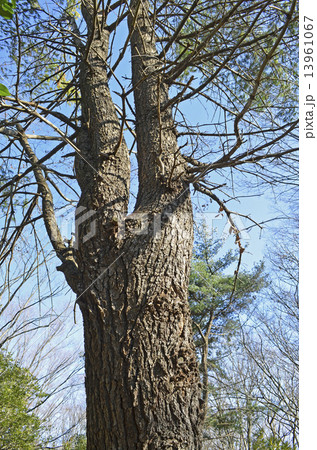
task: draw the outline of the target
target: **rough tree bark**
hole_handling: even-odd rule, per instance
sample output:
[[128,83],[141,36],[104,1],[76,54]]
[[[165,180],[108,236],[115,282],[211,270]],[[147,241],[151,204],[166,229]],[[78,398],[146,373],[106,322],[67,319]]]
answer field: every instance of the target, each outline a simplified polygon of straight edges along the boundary
[[[87,427],[88,449],[200,449],[201,409],[199,375],[192,339],[192,332],[187,294],[193,236],[192,227],[192,210],[189,187],[185,180],[185,162],[179,154],[171,110],[161,111],[161,106],[168,99],[168,90],[157,71],[157,54],[145,2],[132,3],[129,22],[131,34],[133,83],[135,89],[136,127],[139,169],[139,191],[134,215],[121,219],[127,214],[130,172],[128,148],[120,134],[120,124],[109,92],[106,63],[109,31],[95,26],[93,2],[83,2],[83,13],[88,29],[88,38],[81,67],[80,82],[82,102],[83,129],[77,143],[81,153],[76,162],[76,172],[82,192],[79,204],[82,212],[95,211],[95,236],[85,242],[85,236],[90,226],[88,220],[80,228],[76,258],[81,279],[78,301],[83,315],[85,344],[87,407]],[[139,232],[143,222],[142,214],[148,225],[145,232]]]

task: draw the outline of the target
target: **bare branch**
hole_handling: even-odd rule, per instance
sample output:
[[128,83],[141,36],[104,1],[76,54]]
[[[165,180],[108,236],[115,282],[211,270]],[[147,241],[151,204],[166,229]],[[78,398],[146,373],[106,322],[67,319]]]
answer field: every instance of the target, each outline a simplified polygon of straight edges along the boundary
[[79,288],[79,276],[76,263],[74,258],[73,249],[68,247],[65,245],[56,221],[53,204],[53,198],[50,190],[44,177],[37,158],[30,146],[21,125],[17,125],[17,129],[20,135],[19,140],[31,163],[33,170],[39,189],[42,199],[42,206],[44,223],[52,245],[57,255],[62,262],[62,266],[59,267],[59,270],[63,271],[68,282],[74,291],[77,292]]

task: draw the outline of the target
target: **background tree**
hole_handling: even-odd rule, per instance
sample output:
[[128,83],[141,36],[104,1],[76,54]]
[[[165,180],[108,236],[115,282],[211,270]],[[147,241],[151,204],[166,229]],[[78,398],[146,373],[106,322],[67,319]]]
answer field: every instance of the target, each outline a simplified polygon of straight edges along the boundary
[[[298,443],[298,256],[298,221],[293,211],[281,221],[279,228],[273,229],[274,234],[267,253],[267,270],[270,270],[270,277],[266,276],[267,284],[241,311],[237,307],[235,333],[227,346],[223,344],[219,352],[218,364],[209,364],[207,378],[209,385],[208,407],[204,435],[208,449],[210,444],[214,449],[260,449],[265,448],[298,449]],[[211,339],[209,351],[210,355],[219,348]]]
[[273,439],[278,439],[290,445],[292,449],[298,448],[299,418],[299,352],[298,348],[299,330],[299,300],[298,296],[299,274],[298,245],[298,216],[296,211],[291,210],[285,223],[275,233],[272,249],[269,254],[272,269],[271,284],[266,296],[266,300],[254,318],[254,324],[251,330],[246,330],[243,341],[249,359],[254,361],[261,374],[262,382],[259,388],[261,400],[267,409],[267,426],[271,433]]
[[[34,406],[33,411],[39,419],[45,430],[41,437],[49,443],[49,437],[54,440],[68,431],[75,433],[82,426],[85,420],[83,385],[83,357],[82,334],[74,322],[73,299],[64,300],[62,295],[65,291],[65,286],[59,284],[51,277],[51,285],[47,282],[46,269],[50,259],[44,260],[37,248],[30,248],[26,241],[24,246],[16,250],[15,257],[9,260],[6,265],[0,268],[0,350],[11,355],[15,363],[27,370],[37,379],[41,392],[45,392]],[[71,407],[76,413],[69,414]]]
[[[11,63],[1,66],[13,96],[3,99],[0,110],[3,114],[1,133],[7,138],[1,151],[5,172],[1,181],[2,204],[8,206],[3,221],[0,262],[8,261],[26,233],[47,252],[44,242],[47,237],[61,263],[58,268],[76,295],[84,323],[87,408],[87,448],[172,448],[199,448],[203,410],[187,296],[193,235],[190,187],[208,196],[228,217],[241,259],[244,249],[227,200],[238,197],[234,189],[245,176],[249,194],[252,185],[290,183],[296,175],[292,171],[296,140],[295,70],[297,1],[224,2],[194,1],[189,6],[186,2],[104,1],[82,0],[79,10],[72,0],[52,5],[20,0],[14,20],[2,24],[4,56]],[[66,241],[58,225],[67,208],[77,205],[77,233],[75,246],[69,234]],[[204,118],[192,124],[186,113],[186,102],[202,102],[207,112]],[[137,175],[135,182],[130,186],[131,175]]]
[[263,273],[263,263],[256,265],[252,272],[240,271],[238,277],[228,273],[228,269],[239,260],[239,252],[235,253],[231,250],[224,253],[221,258],[219,254],[224,244],[224,240],[211,237],[204,223],[197,227],[196,238],[193,254],[189,288],[189,301],[194,329],[194,341],[196,349],[200,356],[200,365],[203,383],[203,396],[206,416],[208,406],[209,384],[208,379],[210,370],[217,370],[221,373],[221,362],[225,357],[233,338],[240,328],[239,317],[248,310],[256,298],[255,294],[263,288],[265,284]]

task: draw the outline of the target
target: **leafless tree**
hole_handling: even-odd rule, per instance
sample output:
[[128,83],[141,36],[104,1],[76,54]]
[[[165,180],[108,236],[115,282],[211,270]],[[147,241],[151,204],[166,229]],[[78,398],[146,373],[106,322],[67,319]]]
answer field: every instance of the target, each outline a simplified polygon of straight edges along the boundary
[[206,442],[214,448],[225,449],[244,449],[263,448],[263,440],[267,442],[272,439],[271,445],[289,445],[284,448],[297,449],[299,444],[298,439],[299,427],[298,318],[298,220],[293,210],[289,217],[285,217],[279,227],[274,230],[274,236],[268,250],[268,259],[271,263],[271,282],[250,309],[249,314],[242,314],[240,328],[235,340],[228,345],[227,352],[220,362],[220,369],[215,366],[208,370],[208,380],[210,385],[208,419],[206,423]]

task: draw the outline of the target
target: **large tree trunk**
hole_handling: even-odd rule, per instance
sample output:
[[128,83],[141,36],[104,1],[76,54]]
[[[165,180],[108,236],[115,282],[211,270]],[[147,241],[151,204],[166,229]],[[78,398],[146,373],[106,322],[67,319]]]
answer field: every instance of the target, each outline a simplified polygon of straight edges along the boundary
[[160,238],[144,236],[126,238],[123,245],[117,252],[113,249],[113,263],[107,258],[110,267],[103,275],[99,267],[95,267],[94,279],[99,278],[80,303],[84,318],[85,340],[88,449],[147,449],[194,449],[199,448],[199,421],[200,413],[197,364],[192,343],[191,326],[187,301],[188,261],[190,257],[191,234],[185,231],[190,227],[191,218],[188,197],[183,204],[178,204],[175,210],[172,223],[163,227]]
[[[180,159],[171,112],[162,108],[168,97],[166,86],[157,72],[155,43],[148,23],[146,7],[131,7],[130,27],[133,67],[133,83],[135,87],[136,129],[138,146],[139,190],[135,213],[123,219],[127,212],[130,170],[128,149],[121,135],[120,125],[108,88],[106,63],[108,44],[108,30],[95,26],[93,5],[86,2],[83,11],[88,29],[88,42],[81,69],[80,79],[82,102],[83,130],[77,142],[83,158],[77,158],[76,171],[82,194],[79,204],[83,219],[79,230],[77,258],[82,277],[81,293],[78,298],[84,321],[86,376],[88,449],[200,449],[200,431],[201,413],[199,375],[193,343],[187,293],[193,236],[192,225],[192,210],[189,188],[185,180],[185,164]],[[94,222],[94,236],[87,240],[87,234],[92,221]],[[139,229],[146,223],[144,231]]]

